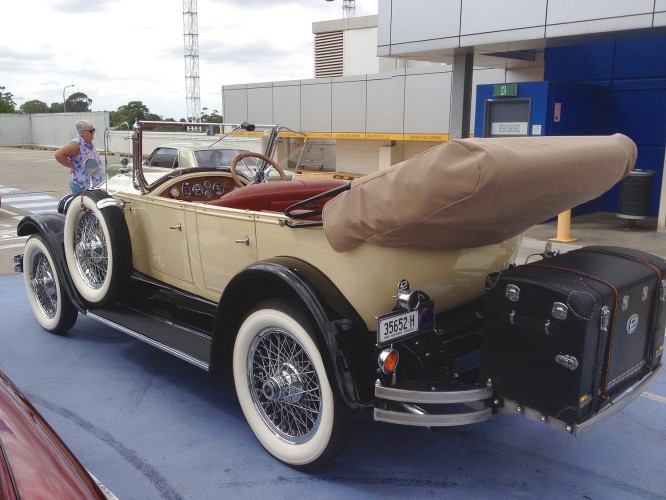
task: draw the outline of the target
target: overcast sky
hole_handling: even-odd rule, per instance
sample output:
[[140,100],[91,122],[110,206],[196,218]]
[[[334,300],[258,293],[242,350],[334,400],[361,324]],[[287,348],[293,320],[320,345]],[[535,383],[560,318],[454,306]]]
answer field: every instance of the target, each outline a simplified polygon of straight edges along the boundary
[[[13,94],[17,107],[29,100],[37,99],[47,103],[62,102],[63,87],[73,84],[65,93],[84,92],[92,101],[92,109],[112,111],[132,100],[141,100],[152,112],[167,118],[180,119],[186,115],[183,19],[182,0],[11,0],[3,2],[0,32],[0,85]],[[201,106],[221,113],[221,85],[313,78],[313,45],[312,22],[342,18],[342,1],[308,0],[198,0],[199,63]],[[377,14],[377,0],[356,0],[356,17]]]

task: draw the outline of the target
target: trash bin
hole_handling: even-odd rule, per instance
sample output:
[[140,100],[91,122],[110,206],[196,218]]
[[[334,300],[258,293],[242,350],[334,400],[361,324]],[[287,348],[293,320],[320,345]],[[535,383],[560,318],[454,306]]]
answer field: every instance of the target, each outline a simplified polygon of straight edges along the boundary
[[650,198],[655,171],[637,169],[630,172],[622,181],[620,187],[618,203],[617,216],[623,218],[633,221],[647,218],[649,213]]

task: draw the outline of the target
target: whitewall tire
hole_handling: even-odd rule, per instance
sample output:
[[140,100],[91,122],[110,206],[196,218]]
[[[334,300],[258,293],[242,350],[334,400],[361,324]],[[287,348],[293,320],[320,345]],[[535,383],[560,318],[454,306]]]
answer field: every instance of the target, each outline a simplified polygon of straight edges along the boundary
[[24,249],[23,260],[23,272],[26,291],[31,308],[39,324],[46,330],[53,333],[65,333],[75,324],[78,313],[66,294],[56,270],[53,256],[40,235],[31,235],[27,241]]
[[319,350],[311,332],[312,326],[296,308],[283,301],[267,301],[256,307],[244,320],[238,332],[233,351],[233,372],[236,391],[244,416],[256,437],[268,452],[286,464],[303,469],[316,468],[332,458],[346,445],[349,428],[347,420],[332,392]]

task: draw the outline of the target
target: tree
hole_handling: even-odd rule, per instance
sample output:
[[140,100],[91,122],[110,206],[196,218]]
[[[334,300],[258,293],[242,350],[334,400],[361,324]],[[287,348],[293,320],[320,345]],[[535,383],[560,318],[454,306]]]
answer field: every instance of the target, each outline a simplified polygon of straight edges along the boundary
[[141,101],[130,101],[128,104],[120,106],[115,112],[110,112],[110,120],[111,126],[120,126],[124,121],[132,125],[136,119],[142,120],[146,120],[147,116],[157,117],[158,121],[162,119],[157,115],[151,115],[147,106]]
[[66,108],[67,112],[89,112],[92,101],[85,93],[80,92],[76,92],[67,97],[66,102]]
[[223,117],[219,115],[217,110],[213,110],[210,115],[205,112],[209,109],[207,108],[202,108],[204,112],[201,117],[201,121],[203,122],[212,123],[222,123],[223,121]]
[[[84,93],[80,92],[76,92],[67,97],[66,102],[66,112],[91,112],[90,106],[93,101]],[[52,113],[61,113],[65,111],[64,107],[62,102],[54,102],[50,104],[49,111]]]
[[0,113],[15,113],[15,107],[16,103],[13,100],[13,94],[10,92],[4,92],[5,88],[4,86],[0,86]]
[[20,106],[20,110],[25,114],[48,113],[49,111],[49,106],[45,102],[35,99],[26,102]]

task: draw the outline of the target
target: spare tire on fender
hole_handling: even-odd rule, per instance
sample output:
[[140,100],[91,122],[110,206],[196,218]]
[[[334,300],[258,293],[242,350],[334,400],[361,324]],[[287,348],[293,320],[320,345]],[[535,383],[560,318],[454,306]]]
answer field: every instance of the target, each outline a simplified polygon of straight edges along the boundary
[[130,237],[123,213],[117,201],[103,190],[90,190],[74,197],[68,207],[65,215],[64,236],[64,252],[67,265],[73,284],[83,300],[89,307],[101,307],[116,301],[128,286],[132,268],[132,258]]

